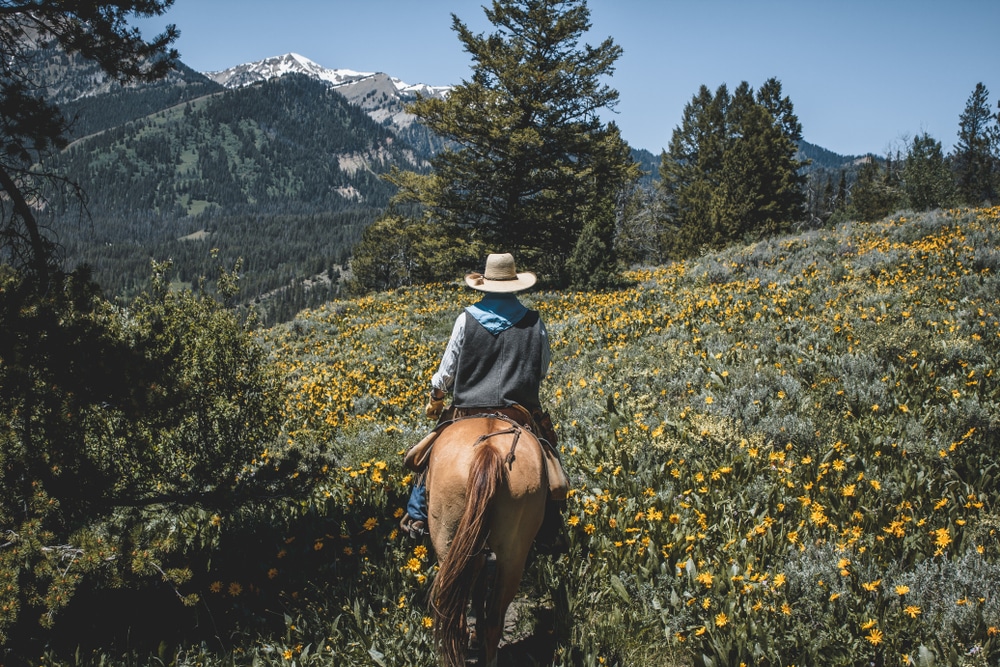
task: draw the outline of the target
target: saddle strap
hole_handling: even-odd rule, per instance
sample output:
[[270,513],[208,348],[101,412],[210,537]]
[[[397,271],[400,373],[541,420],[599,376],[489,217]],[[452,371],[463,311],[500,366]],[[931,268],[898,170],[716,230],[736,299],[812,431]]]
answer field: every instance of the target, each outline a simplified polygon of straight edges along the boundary
[[491,437],[502,435],[514,435],[510,449],[504,461],[508,465],[508,469],[511,469],[515,458],[515,451],[522,431],[519,425],[514,424],[511,428],[500,431],[495,431],[491,433],[479,436],[473,445],[474,447],[484,442]]

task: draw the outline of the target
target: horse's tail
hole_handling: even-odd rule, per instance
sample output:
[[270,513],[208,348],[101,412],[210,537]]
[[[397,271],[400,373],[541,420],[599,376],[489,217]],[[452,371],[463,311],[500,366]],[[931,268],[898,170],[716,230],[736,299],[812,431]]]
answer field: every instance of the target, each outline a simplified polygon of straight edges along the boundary
[[468,480],[465,507],[446,557],[440,564],[431,592],[435,636],[446,665],[464,666],[466,634],[466,607],[476,575],[474,560],[485,541],[489,517],[490,504],[503,479],[503,457],[488,443],[481,443],[476,448]]

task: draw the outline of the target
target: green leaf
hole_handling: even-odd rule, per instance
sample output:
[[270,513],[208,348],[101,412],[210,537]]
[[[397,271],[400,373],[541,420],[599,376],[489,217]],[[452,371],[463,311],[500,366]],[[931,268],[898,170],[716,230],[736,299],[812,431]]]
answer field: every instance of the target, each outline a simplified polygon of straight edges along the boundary
[[385,667],[384,654],[376,649],[374,643],[368,650],[368,652],[371,657],[373,661],[381,667]]
[[624,602],[631,603],[632,599],[621,579],[616,575],[611,575],[611,584],[612,588]]

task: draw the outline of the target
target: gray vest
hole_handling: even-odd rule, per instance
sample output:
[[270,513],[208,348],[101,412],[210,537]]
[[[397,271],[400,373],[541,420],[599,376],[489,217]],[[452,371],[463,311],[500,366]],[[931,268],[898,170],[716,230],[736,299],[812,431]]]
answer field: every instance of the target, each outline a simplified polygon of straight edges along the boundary
[[462,408],[493,408],[506,407],[516,404],[529,408],[540,408],[539,387],[543,375],[542,362],[543,339],[541,332],[541,321],[537,311],[530,310],[521,320],[495,336],[466,311],[464,338],[458,361],[453,389],[454,406]]

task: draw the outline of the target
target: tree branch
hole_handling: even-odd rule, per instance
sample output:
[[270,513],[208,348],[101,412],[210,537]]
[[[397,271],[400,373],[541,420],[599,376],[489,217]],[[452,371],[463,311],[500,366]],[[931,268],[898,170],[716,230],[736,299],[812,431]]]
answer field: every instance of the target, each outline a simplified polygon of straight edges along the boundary
[[32,252],[31,267],[36,273],[40,286],[44,288],[48,284],[50,255],[47,245],[39,232],[38,226],[30,207],[24,197],[22,192],[6,170],[0,166],[0,186],[9,196],[14,208],[14,213],[21,218],[28,236]]

